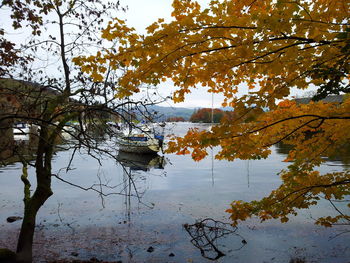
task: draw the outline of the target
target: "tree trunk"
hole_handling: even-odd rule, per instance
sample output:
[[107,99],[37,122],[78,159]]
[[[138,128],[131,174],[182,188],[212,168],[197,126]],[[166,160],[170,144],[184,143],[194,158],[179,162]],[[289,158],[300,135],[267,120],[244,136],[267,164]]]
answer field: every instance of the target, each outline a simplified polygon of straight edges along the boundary
[[38,184],[38,185],[34,194],[29,200],[24,199],[25,207],[24,212],[24,216],[19,237],[18,241],[16,261],[18,262],[25,263],[32,262],[32,251],[33,239],[35,228],[36,220],[36,216],[39,209],[52,194],[51,187],[51,174],[44,171],[40,172],[42,173],[37,173],[37,179],[42,183]]
[[35,222],[36,218],[37,210],[35,212],[35,208],[27,206],[25,210],[24,216],[18,241],[17,247],[16,262],[27,263],[33,262],[32,261],[32,251],[33,239],[35,227]]
[[16,262],[24,263],[28,263],[32,262],[32,249],[37,213],[46,200],[53,194],[51,188],[51,164],[53,149],[53,145],[49,139],[48,141],[49,134],[47,125],[42,125],[40,133],[35,165],[36,169],[36,173],[37,187],[32,197],[30,197],[30,183],[27,179],[26,171],[24,166],[23,174],[21,178],[24,184],[24,216],[18,240],[16,255]]
[[51,187],[51,174],[44,172],[40,174],[37,174],[37,177],[42,177],[42,179],[45,179],[46,183],[45,185],[42,184],[38,185],[34,194],[29,200],[24,199],[25,207],[24,212],[24,216],[18,240],[16,262],[24,263],[28,263],[32,262],[32,252],[33,238],[35,229],[36,219],[37,213],[40,208],[45,202],[52,194]]

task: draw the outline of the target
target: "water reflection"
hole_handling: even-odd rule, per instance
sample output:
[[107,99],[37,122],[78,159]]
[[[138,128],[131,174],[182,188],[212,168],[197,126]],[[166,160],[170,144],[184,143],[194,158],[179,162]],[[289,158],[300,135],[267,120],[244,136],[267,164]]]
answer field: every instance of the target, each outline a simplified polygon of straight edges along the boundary
[[117,160],[124,166],[129,168],[132,170],[136,170],[148,171],[152,168],[159,169],[164,169],[165,164],[166,166],[166,161],[164,156],[161,156],[157,154],[139,154],[120,151],[119,151],[117,156]]
[[[350,168],[350,143],[342,145],[342,147],[336,150],[334,155],[328,156],[323,156],[323,160],[326,162],[332,162],[332,164],[326,164],[329,165],[334,166],[339,165],[345,168]],[[287,156],[290,151],[294,148],[294,146],[280,142],[280,143],[276,144],[276,150],[279,154]]]
[[121,166],[123,170],[123,187],[125,210],[125,214],[126,222],[131,222],[132,198],[136,197],[138,203],[143,205],[149,208],[153,208],[154,204],[150,203],[143,202],[142,199],[148,188],[144,186],[147,181],[147,176],[142,172],[148,172],[152,169],[159,169],[163,170],[166,164],[165,157],[157,154],[139,154],[127,152],[119,151],[116,158],[118,162]]
[[243,248],[247,243],[243,237],[236,233],[238,227],[233,227],[229,224],[209,218],[198,221],[193,224],[183,224],[184,228],[191,237],[191,242],[195,247],[199,249],[202,256],[207,259],[212,260],[216,260],[226,255],[223,250],[227,247],[223,244],[223,239],[229,236],[235,235],[235,236],[240,242],[240,246],[234,249],[232,248],[229,249],[231,253],[233,250],[237,251]]
[[[298,217],[283,225],[273,220],[262,224],[253,220],[243,223],[239,229],[243,239],[232,226],[217,224],[213,221],[196,221],[200,218],[212,217],[223,222],[229,222],[228,215],[224,212],[232,200],[241,200],[248,201],[261,198],[279,186],[281,182],[276,174],[289,164],[282,162],[288,151],[279,146],[272,148],[272,155],[267,160],[226,162],[214,160],[212,156],[216,154],[218,149],[214,148],[209,156],[201,162],[193,162],[190,157],[169,154],[162,156],[140,156],[115,152],[121,164],[116,165],[115,160],[101,160],[102,166],[82,153],[77,155],[69,173],[62,172],[61,177],[78,185],[83,185],[87,188],[95,184],[98,191],[102,185],[116,186],[116,188],[104,188],[105,207],[101,207],[96,191],[83,191],[55,179],[53,181],[54,194],[44,206],[38,218],[38,224],[44,226],[36,231],[35,255],[37,262],[57,260],[57,254],[63,259],[75,260],[70,254],[77,251],[80,260],[87,260],[94,257],[104,261],[143,262],[209,262],[218,257],[217,262],[223,263],[240,262],[288,262],[299,248],[304,248],[302,256],[315,262],[346,262],[350,256],[348,248],[348,236],[340,236],[330,242],[329,237],[335,233],[335,229],[326,229],[314,226],[310,215],[328,214],[331,208],[324,202],[315,209],[299,213]],[[8,216],[23,214],[22,203],[20,195],[23,187],[20,180],[20,164],[2,168],[0,175],[0,228],[1,232],[0,247],[15,247],[14,240],[18,230],[16,223],[10,224],[4,222]],[[73,149],[57,152],[53,165],[55,172],[66,166]],[[173,132],[178,135],[183,135],[192,124],[179,124]],[[62,222],[74,222],[74,232]],[[341,168],[322,166],[323,172]],[[151,246],[155,249],[152,253],[146,250]],[[110,144],[105,137],[102,143]],[[243,240],[248,240],[246,246]]]

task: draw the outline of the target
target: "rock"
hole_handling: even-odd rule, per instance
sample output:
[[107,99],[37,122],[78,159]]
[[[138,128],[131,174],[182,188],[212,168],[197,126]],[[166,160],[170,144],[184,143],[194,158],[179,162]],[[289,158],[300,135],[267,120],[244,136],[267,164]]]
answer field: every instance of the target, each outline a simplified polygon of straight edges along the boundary
[[8,249],[4,248],[0,248],[0,262],[3,263],[11,263],[15,262],[16,255],[15,252],[12,251]]
[[7,222],[11,223],[19,220],[22,220],[24,218],[17,216],[11,216],[7,218]]
[[147,250],[147,252],[151,253],[155,250],[154,249],[151,245]]
[[247,244],[247,241],[243,239],[242,242],[243,244]]
[[169,257],[174,257],[175,256],[172,252],[171,254],[170,252]]

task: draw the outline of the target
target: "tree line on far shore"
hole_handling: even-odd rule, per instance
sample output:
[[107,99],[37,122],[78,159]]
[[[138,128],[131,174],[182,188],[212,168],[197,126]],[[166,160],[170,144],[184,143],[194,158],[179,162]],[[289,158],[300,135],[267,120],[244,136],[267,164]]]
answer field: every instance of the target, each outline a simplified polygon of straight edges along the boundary
[[195,109],[189,120],[186,120],[185,118],[177,116],[168,117],[166,121],[171,122],[180,122],[189,121],[195,123],[212,123],[210,122],[216,123],[220,123],[223,117],[230,119],[234,118],[235,114],[234,111],[226,111],[221,109],[215,108],[216,109],[208,108],[198,108],[200,109]]

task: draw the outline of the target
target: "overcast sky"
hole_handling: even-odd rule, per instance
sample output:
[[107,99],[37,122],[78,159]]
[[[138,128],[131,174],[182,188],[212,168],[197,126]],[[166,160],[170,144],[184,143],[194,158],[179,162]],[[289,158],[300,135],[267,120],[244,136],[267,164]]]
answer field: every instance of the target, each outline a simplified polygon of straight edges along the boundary
[[[158,18],[163,18],[167,21],[171,21],[172,4],[172,0],[121,0],[121,5],[126,4],[128,7],[128,11],[121,16],[127,20],[127,24],[133,27],[140,33],[145,33],[145,28],[154,22],[158,20]],[[171,105],[177,107],[211,107],[212,103],[212,94],[207,92],[206,93],[206,88],[198,87],[197,89],[193,90],[191,94],[187,95],[185,102],[175,104],[171,102],[165,103],[161,105],[167,106]],[[173,89],[171,83],[167,83],[165,84],[161,84],[159,91],[164,96],[170,94]],[[223,97],[219,95],[215,94],[214,97],[214,107],[221,107],[221,104]],[[207,6],[210,1],[208,0],[202,0],[198,1],[201,5],[203,7]]]
[[[163,18],[170,22],[172,9],[172,4],[173,0],[121,0],[121,6],[128,6],[128,12],[125,13],[124,18],[127,19],[129,25],[135,27],[138,32],[145,32],[144,28],[151,24],[159,18]],[[211,0],[197,0],[202,7],[206,7]]]

